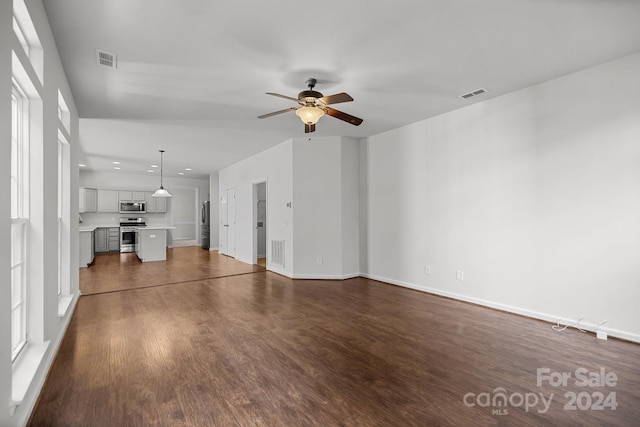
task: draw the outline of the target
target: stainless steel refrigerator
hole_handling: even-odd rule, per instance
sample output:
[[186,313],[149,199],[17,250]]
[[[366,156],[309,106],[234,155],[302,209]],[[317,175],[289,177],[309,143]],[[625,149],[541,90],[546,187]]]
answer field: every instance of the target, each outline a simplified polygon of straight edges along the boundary
[[201,233],[202,249],[210,249],[210,201],[204,201],[201,210]]

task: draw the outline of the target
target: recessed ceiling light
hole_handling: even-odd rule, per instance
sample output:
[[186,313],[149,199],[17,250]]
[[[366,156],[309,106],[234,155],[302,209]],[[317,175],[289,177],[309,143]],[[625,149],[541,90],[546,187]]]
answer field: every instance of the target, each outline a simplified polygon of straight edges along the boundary
[[178,175],[184,175],[184,172],[178,172]]
[[153,164],[151,165],[149,166],[153,168],[158,168],[158,165]]
[[189,168],[185,168],[186,171],[190,171],[193,169]]
[[122,168],[115,166],[117,167],[114,167],[115,170],[119,170]]
[[112,164],[116,165],[120,165],[121,163],[118,161],[113,161]]
[[79,163],[79,165],[77,166],[82,167],[86,167],[86,164]]

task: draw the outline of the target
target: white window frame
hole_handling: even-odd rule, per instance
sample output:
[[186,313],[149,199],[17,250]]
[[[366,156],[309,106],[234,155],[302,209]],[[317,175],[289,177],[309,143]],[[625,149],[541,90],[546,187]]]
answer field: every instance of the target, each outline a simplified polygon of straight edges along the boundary
[[70,302],[69,296],[71,292],[70,285],[71,278],[69,269],[70,255],[70,240],[69,236],[70,216],[70,194],[71,190],[70,183],[70,146],[66,137],[62,129],[58,129],[58,148],[58,280],[57,287],[58,285],[59,310],[58,314],[60,318],[65,314]]
[[57,147],[58,159],[58,193],[57,220],[58,224],[57,231],[58,261],[57,294],[59,298],[62,294],[63,274],[63,258],[64,260],[63,251],[64,245],[62,240],[63,236],[63,222],[64,182],[64,170],[63,168],[66,162],[64,162],[64,142],[58,137]]
[[29,157],[28,153],[29,141],[28,131],[29,125],[29,99],[16,81],[12,79],[12,117],[11,178],[12,182],[11,207],[12,230],[11,241],[11,293],[12,297],[11,334],[12,363],[28,343],[28,326],[27,322],[28,304],[28,265],[29,241],[28,237],[29,221],[28,217]]

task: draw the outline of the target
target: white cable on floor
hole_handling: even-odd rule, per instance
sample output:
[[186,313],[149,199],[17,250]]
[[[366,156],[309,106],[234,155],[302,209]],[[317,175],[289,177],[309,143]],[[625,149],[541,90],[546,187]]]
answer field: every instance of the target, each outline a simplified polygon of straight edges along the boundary
[[570,325],[566,324],[561,326],[559,321],[557,321],[557,324],[552,326],[551,328],[556,331],[559,332],[563,331],[570,327],[573,327],[578,330],[584,333],[588,332],[587,331],[583,329],[582,329],[578,326],[580,323],[584,318],[580,318],[574,325]]

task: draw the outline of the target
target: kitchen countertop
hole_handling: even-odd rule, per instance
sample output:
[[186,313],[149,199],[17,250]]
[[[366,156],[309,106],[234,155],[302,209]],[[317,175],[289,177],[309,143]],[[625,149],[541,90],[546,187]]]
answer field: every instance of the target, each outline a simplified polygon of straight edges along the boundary
[[105,224],[83,224],[79,225],[79,232],[93,232],[95,229],[100,228],[119,228],[119,225],[115,225],[111,224],[107,225]]
[[[117,223],[116,225],[110,224],[83,224],[79,226],[79,232],[92,232],[98,228],[118,228],[120,227]],[[173,230],[177,228],[175,226],[167,225],[146,225],[148,226],[135,227],[136,229],[141,230],[147,229],[148,230]]]
[[175,226],[165,225],[147,225],[149,226],[140,227],[136,227],[137,230],[173,230],[177,228]]

